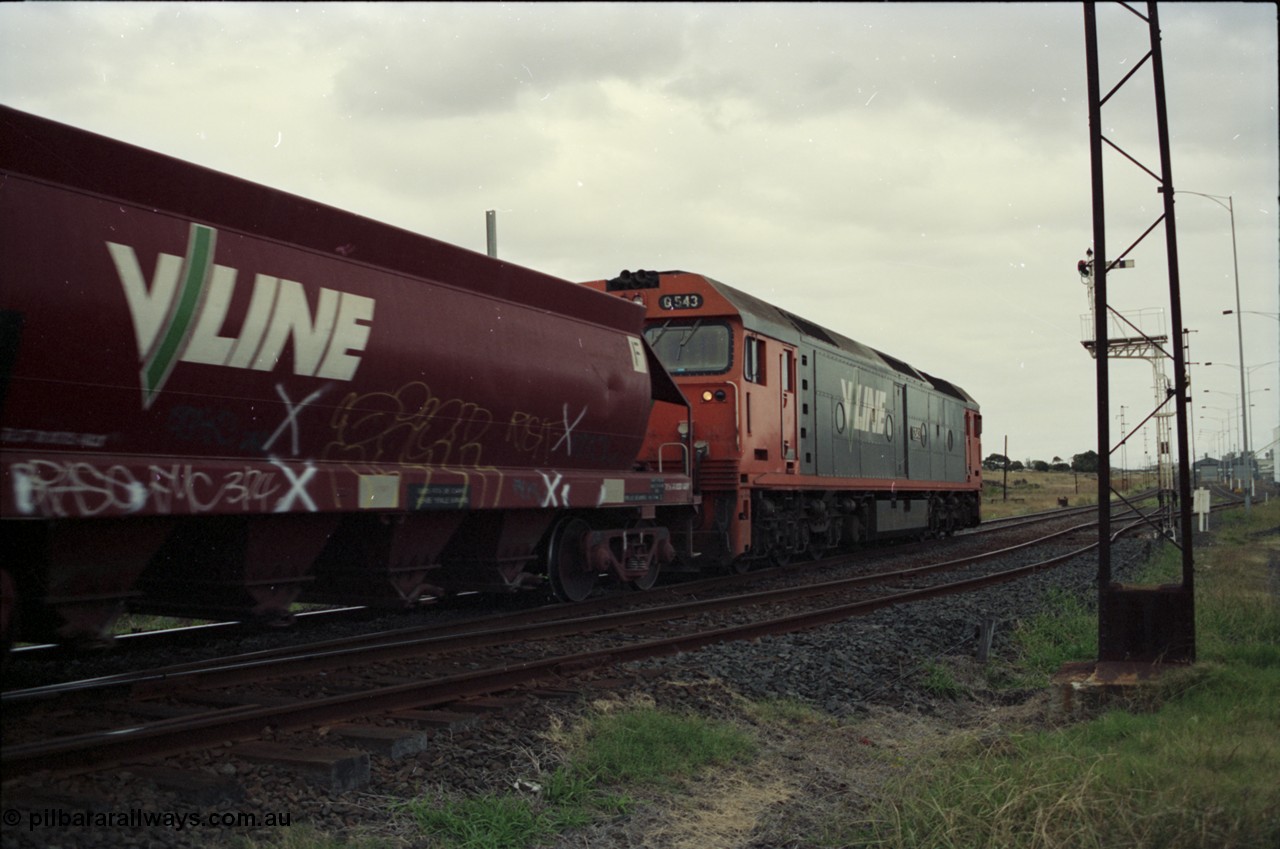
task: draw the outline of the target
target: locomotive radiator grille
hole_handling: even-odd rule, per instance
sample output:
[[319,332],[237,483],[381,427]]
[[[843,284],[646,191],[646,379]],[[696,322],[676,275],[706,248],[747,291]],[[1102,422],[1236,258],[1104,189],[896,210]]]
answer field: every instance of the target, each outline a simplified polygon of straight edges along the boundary
[[704,490],[737,490],[739,483],[739,469],[737,460],[714,460],[706,459],[699,464],[698,473],[699,486]]

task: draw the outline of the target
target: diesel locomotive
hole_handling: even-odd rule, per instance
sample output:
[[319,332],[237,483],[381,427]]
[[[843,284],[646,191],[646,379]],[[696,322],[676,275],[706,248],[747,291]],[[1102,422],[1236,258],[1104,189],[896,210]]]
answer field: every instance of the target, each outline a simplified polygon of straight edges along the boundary
[[748,568],[900,534],[942,533],[978,522],[980,415],[961,389],[703,276],[642,272],[580,285],[7,107],[0,109],[0,250],[8,269],[0,296],[0,503],[6,550],[0,569],[0,616],[5,641],[99,641],[121,610],[286,622],[297,602],[406,606],[453,593],[547,587],[564,600],[582,600],[605,578],[644,590],[663,569]]
[[586,284],[645,307],[645,338],[677,383],[692,408],[692,424],[667,411],[654,410],[640,456],[644,469],[668,468],[677,455],[690,456],[695,486],[703,501],[683,552],[745,568],[760,561],[783,562],[894,536],[950,533],[981,521],[981,417],[978,404],[960,387],[709,277],[685,272],[624,271],[618,277]]

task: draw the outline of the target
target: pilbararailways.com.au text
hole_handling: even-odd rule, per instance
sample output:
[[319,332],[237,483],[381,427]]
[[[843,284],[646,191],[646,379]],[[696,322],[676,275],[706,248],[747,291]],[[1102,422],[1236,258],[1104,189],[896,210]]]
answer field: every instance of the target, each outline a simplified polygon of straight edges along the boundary
[[4,810],[2,817],[5,826],[11,828],[24,825],[29,832],[45,829],[80,828],[135,829],[154,827],[171,829],[177,831],[196,829],[284,827],[291,824],[292,816],[290,812],[189,812],[144,810],[140,808],[133,808],[123,811],[93,811],[47,808],[23,812],[13,809]]

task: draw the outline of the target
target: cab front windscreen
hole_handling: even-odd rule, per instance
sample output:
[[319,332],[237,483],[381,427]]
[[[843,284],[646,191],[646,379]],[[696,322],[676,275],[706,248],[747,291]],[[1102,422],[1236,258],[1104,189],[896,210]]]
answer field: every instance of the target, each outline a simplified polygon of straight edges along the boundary
[[725,324],[695,321],[682,323],[670,322],[649,325],[645,330],[646,339],[668,371],[673,374],[698,374],[721,373],[728,370],[732,361],[732,339],[729,327]]

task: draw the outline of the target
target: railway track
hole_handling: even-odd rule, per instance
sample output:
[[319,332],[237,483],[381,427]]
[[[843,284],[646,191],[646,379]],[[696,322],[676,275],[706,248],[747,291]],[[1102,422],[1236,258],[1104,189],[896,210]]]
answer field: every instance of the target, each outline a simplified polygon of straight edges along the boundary
[[[363,639],[384,639],[395,633],[411,634],[437,629],[434,620],[447,620],[442,628],[447,630],[476,617],[475,607],[484,603],[475,595],[433,601],[413,611],[385,612],[357,606],[296,613],[294,626],[287,629],[265,629],[258,625],[235,621],[215,622],[120,635],[104,651],[87,653],[52,644],[21,646],[11,650],[4,691],[29,687],[49,676],[48,668],[62,667],[97,666],[107,667],[155,663],[152,657],[185,652],[189,646],[202,647],[216,640],[228,646],[241,641],[296,643],[324,639],[313,634],[344,618],[358,623],[374,623],[374,632]],[[1014,528],[1036,526],[1095,513],[1094,507],[1078,507],[989,521],[978,528],[959,532],[956,538],[967,539],[997,533],[1008,533]],[[657,598],[666,593],[704,592],[732,586],[744,580],[733,574],[690,581],[665,582],[647,592],[647,597]],[[932,542],[896,544],[857,552],[857,559],[871,564]],[[596,597],[577,604],[581,610],[606,610],[618,603],[607,598]],[[800,564],[792,564],[781,569],[755,569],[745,580],[754,582]],[[393,625],[394,619],[412,619],[424,613],[434,621],[423,625]],[[844,563],[848,555],[826,558],[824,562]],[[291,650],[286,648],[261,648],[262,653]],[[805,563],[803,568],[818,569],[822,563]],[[560,610],[559,602],[545,606],[550,610]],[[86,672],[84,677],[98,677],[98,673]],[[1116,517],[1130,511],[1117,510]],[[138,658],[125,662],[125,656]]]
[[[420,610],[386,613],[358,607],[299,615],[296,629],[264,631],[233,622],[146,632],[119,639],[110,651],[79,654],[57,646],[28,647],[10,657],[0,703],[11,703],[36,692],[52,693],[94,686],[123,685],[147,679],[181,675],[208,666],[229,666],[286,657],[295,653],[334,651],[368,644],[424,638],[493,627],[493,623],[566,617],[566,606],[558,602],[528,607],[535,597],[503,597],[503,612],[495,616],[479,597],[453,599]],[[641,594],[629,593],[602,594],[572,606],[577,615],[583,616],[693,595],[735,593],[773,579],[800,580],[800,572],[817,578],[829,569],[864,569],[927,549],[936,541],[901,543],[828,558],[824,560],[688,580],[668,581]],[[1017,521],[1002,521],[960,534],[946,545],[983,545],[976,541],[998,533],[1003,538],[1035,539],[1037,527],[1065,522],[1093,512],[1089,507],[1043,513]],[[168,658],[192,654],[195,650],[211,656],[195,661],[174,662]],[[264,646],[247,651],[239,647],[243,641]],[[338,637],[323,636],[336,631],[344,632]],[[31,691],[25,696],[17,695],[18,690]]]
[[[538,609],[481,622],[460,633],[396,633],[364,636],[352,641],[186,665],[92,681],[4,693],[5,743],[0,758],[5,780],[41,770],[85,770],[262,736],[264,728],[275,734],[346,723],[394,728],[406,717],[411,726],[420,713],[518,687],[564,684],[565,678],[625,662],[695,650],[716,643],[807,629],[888,607],[972,590],[1044,570],[1089,550],[1094,543],[1083,541],[1093,524],[1081,522],[1034,540],[978,554],[845,577],[715,596],[716,580],[694,582],[632,597],[645,600],[641,608],[610,611],[611,598],[587,605]],[[1057,550],[1017,566],[980,569],[978,564],[1049,544]],[[48,719],[90,714],[104,727],[89,729]],[[787,569],[752,574],[757,579],[781,579]],[[920,561],[921,552],[906,555]]]

